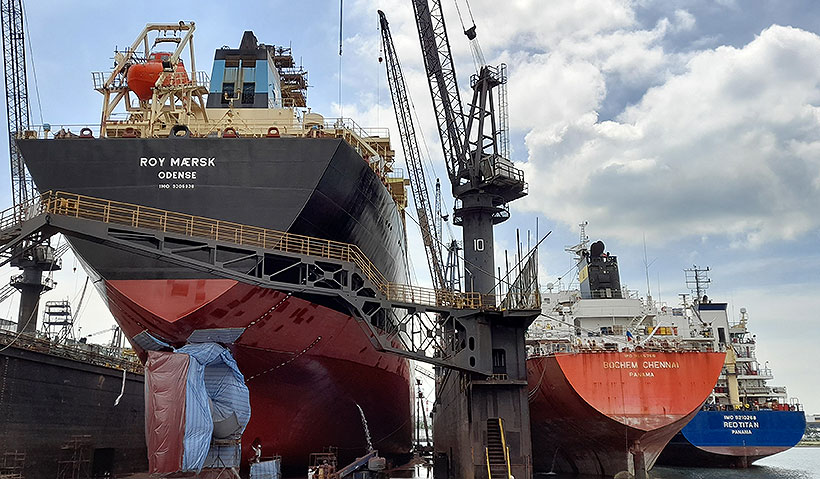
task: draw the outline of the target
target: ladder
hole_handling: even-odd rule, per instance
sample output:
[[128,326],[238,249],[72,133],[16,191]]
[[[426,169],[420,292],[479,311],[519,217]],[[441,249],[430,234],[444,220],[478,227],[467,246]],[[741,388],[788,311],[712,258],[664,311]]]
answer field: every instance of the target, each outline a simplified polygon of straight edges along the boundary
[[500,418],[491,418],[487,420],[487,446],[485,450],[485,454],[489,479],[509,479],[511,475],[509,457],[509,450],[506,443],[503,426],[503,420]]

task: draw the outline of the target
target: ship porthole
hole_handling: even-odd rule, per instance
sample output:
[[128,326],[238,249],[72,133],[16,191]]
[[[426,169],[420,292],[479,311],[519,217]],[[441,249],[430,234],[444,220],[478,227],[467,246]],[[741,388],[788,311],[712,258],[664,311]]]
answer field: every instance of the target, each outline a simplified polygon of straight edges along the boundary
[[475,341],[474,337],[470,337],[468,342],[469,348],[472,351],[476,350],[475,349]]
[[476,363],[475,357],[473,356],[471,356],[469,360],[469,362],[471,367],[475,367]]

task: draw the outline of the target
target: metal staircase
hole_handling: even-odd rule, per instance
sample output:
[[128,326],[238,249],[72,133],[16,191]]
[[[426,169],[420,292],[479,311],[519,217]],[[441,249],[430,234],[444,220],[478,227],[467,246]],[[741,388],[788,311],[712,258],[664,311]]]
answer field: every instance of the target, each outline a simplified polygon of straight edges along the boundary
[[509,457],[509,450],[506,444],[506,439],[504,435],[503,422],[502,418],[491,418],[487,420],[487,446],[485,450],[485,454],[489,479],[509,479],[511,475]]

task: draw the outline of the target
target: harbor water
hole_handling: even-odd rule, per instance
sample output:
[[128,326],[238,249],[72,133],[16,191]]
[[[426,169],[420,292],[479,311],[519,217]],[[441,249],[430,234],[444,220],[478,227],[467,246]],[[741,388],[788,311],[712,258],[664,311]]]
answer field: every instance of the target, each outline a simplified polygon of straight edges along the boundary
[[[750,469],[689,468],[657,467],[651,470],[650,479],[820,479],[820,447],[796,447],[756,462]],[[536,474],[535,479],[602,479],[602,476],[582,476],[567,474]],[[418,479],[427,477],[419,474]]]
[[756,462],[754,466],[746,470],[738,469],[710,469],[688,468],[657,468],[652,471],[651,477],[655,479],[789,479],[820,479],[820,447],[796,447]]

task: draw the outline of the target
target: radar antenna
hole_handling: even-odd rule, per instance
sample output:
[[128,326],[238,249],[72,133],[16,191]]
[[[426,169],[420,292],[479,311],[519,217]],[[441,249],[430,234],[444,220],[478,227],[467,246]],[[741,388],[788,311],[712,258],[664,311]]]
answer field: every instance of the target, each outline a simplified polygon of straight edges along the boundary
[[692,267],[684,270],[686,277],[686,285],[695,296],[695,303],[705,303],[708,299],[705,294],[712,280],[708,277],[709,267],[703,268],[698,268],[696,264]]

